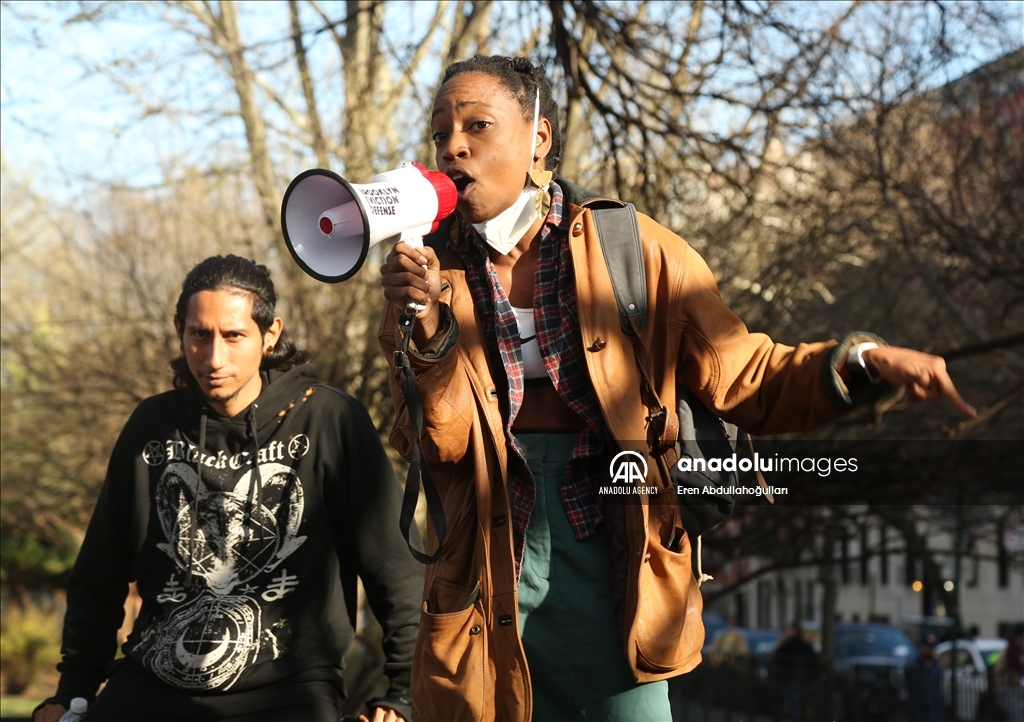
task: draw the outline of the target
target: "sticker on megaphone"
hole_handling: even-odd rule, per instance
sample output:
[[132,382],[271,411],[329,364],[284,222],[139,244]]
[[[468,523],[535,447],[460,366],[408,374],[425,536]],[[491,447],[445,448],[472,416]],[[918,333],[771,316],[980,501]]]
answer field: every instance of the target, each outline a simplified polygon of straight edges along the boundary
[[346,280],[360,269],[370,248],[380,242],[422,244],[422,236],[437,230],[440,222],[454,211],[457,200],[457,190],[451,179],[437,171],[430,171],[418,163],[405,163],[399,168],[378,174],[367,184],[352,184],[330,170],[310,169],[297,176],[288,187],[282,205],[282,226],[287,247],[296,263],[309,275],[323,282],[334,283]]

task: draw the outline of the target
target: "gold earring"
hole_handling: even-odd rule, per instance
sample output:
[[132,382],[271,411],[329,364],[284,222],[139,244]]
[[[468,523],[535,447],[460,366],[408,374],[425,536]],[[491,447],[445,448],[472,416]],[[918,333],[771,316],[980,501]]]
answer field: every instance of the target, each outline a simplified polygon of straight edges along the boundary
[[537,188],[546,189],[550,184],[553,177],[553,172],[551,171],[538,169],[531,169],[528,173],[531,181]]

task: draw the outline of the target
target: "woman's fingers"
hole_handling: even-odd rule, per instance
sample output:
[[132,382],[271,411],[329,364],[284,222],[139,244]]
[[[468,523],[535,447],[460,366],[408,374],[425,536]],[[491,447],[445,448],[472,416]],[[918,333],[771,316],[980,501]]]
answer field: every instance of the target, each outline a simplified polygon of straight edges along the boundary
[[415,247],[406,243],[398,243],[389,254],[380,271],[385,298],[394,304],[404,304],[411,301],[420,305],[429,305],[434,302],[439,294],[439,263],[432,249]]
[[974,408],[961,397],[947,371],[944,359],[940,357],[910,349],[895,347],[881,347],[864,352],[864,361],[877,370],[881,377],[890,383],[898,385],[905,385],[909,399],[924,399],[934,401],[947,397],[965,416],[972,417],[977,416]]
[[944,380],[941,381],[941,393],[952,401],[961,413],[970,418],[977,417],[977,412],[975,408],[964,400],[956,388],[948,374],[945,374]]

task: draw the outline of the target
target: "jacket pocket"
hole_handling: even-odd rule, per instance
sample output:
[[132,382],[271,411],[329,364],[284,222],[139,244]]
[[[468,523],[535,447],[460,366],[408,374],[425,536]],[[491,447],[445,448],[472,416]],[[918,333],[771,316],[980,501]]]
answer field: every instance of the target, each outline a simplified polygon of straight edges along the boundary
[[479,583],[468,594],[465,586],[451,583],[439,578],[433,581],[426,601],[425,612],[433,616],[445,616],[452,613],[463,611],[474,605],[480,595],[480,587]]
[[639,668],[652,673],[682,672],[689,671],[699,662],[705,634],[701,617],[702,597],[691,570],[691,553],[688,535],[683,535],[677,551],[670,551],[656,539],[652,539],[648,546],[649,559],[640,566],[636,631],[637,662]]
[[457,597],[462,599],[456,605],[466,607],[449,613],[434,613],[428,610],[428,603],[424,602],[412,673],[413,718],[425,722],[448,722],[477,721],[494,718],[493,695],[487,695],[487,635],[481,606],[479,585],[471,592],[462,591],[454,597],[454,585],[445,584],[438,590],[436,581],[428,597],[432,609],[434,604],[450,606]]

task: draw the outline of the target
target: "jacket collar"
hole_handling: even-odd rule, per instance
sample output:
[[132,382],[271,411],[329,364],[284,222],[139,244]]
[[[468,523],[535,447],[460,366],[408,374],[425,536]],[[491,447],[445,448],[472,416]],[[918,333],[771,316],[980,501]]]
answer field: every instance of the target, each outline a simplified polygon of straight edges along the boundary
[[625,203],[619,200],[603,196],[583,188],[563,178],[556,178],[555,181],[562,189],[565,200],[568,204],[581,208],[625,207]]

